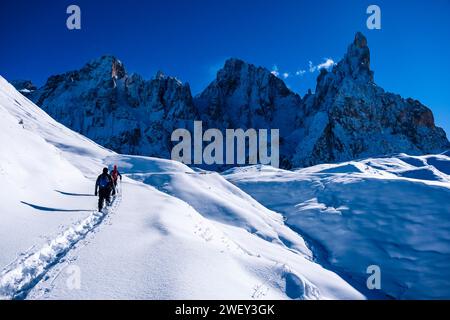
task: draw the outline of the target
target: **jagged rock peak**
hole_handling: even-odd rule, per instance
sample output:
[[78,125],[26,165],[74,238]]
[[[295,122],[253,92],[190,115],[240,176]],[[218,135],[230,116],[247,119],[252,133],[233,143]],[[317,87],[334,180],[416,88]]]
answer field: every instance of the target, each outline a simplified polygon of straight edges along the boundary
[[232,75],[240,75],[244,72],[245,73],[247,73],[247,71],[254,71],[260,73],[264,73],[271,74],[269,70],[265,68],[261,67],[258,67],[254,65],[237,58],[230,58],[225,61],[224,67],[218,72],[218,76],[220,79],[220,75],[225,75],[223,74]]
[[366,82],[374,82],[373,73],[370,68],[370,51],[366,37],[360,32],[357,32],[354,39],[353,43],[349,46],[347,52],[342,60],[337,65],[334,72],[340,74],[344,77],[351,77],[355,80]]
[[112,65],[113,63],[117,63],[118,65],[122,65],[122,62],[116,57],[112,55],[103,55],[99,57],[92,60],[88,62],[88,65]]
[[153,80],[161,81],[172,82],[179,86],[184,86],[189,87],[189,84],[185,84],[176,77],[166,75],[163,71],[159,70],[155,75],[153,78]]
[[[267,99],[271,99],[273,95],[287,96],[294,93],[288,89],[283,81],[274,75],[266,68],[252,64],[236,58],[230,58],[225,61],[223,68],[218,71],[215,79],[200,95],[209,99],[213,95],[217,94],[217,92],[211,92],[211,90],[215,91],[219,87],[222,94],[228,96],[235,92],[239,92],[243,99],[252,98],[259,96],[262,100]],[[254,97],[249,96],[252,91],[254,92]],[[269,105],[272,102],[266,101]]]
[[228,71],[239,70],[241,69],[243,65],[247,65],[247,63],[240,59],[234,58],[230,58],[225,61],[225,63],[223,69]]
[[226,60],[224,66],[217,73],[217,79],[234,78],[240,77],[240,75],[244,66],[247,65],[245,62],[239,59],[233,58],[231,58]]
[[[275,76],[266,68],[252,64],[236,58],[229,58],[225,63],[222,69],[220,69],[217,73],[216,79],[209,85],[218,85],[232,91],[236,90],[239,87],[246,92],[256,87],[265,88],[271,87],[272,88],[277,88],[279,94],[285,96],[292,93],[286,86],[282,80]],[[208,88],[204,91],[204,92],[208,91]]]
[[167,78],[167,76],[162,72],[164,71],[158,70],[154,78],[156,80],[162,80]]
[[367,47],[367,40],[365,36],[360,32],[357,32],[355,35],[354,41],[353,44],[359,48],[362,48]]
[[87,63],[80,71],[83,72],[99,74],[105,76],[103,77],[118,79],[124,78],[127,74],[126,70],[123,63],[119,59],[114,56],[110,55],[104,55]]

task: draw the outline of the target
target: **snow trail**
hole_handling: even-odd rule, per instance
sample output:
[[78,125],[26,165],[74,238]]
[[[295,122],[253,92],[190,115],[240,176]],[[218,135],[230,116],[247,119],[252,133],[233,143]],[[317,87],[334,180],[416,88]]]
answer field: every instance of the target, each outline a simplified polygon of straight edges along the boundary
[[0,300],[13,299],[25,299],[30,290],[43,278],[52,267],[59,263],[64,256],[99,225],[109,215],[115,212],[121,201],[121,193],[118,193],[112,200],[111,204],[101,211],[93,211],[91,215],[68,228],[35,252],[30,252],[11,263],[0,273]]

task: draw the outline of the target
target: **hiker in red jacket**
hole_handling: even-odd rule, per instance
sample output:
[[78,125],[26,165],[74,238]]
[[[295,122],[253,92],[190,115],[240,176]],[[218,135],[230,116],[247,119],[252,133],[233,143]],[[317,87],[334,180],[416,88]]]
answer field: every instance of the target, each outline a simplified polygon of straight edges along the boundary
[[114,165],[114,168],[112,172],[111,171],[111,175],[113,182],[114,186],[113,191],[113,195],[115,195],[116,194],[117,186],[118,179],[120,178],[120,181],[122,181],[122,177],[119,171],[118,170],[117,165]]

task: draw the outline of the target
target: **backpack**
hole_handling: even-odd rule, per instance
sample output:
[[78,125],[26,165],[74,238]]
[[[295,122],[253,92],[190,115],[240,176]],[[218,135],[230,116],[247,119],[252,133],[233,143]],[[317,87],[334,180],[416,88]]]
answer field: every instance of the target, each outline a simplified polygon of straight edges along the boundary
[[102,188],[107,188],[109,186],[110,182],[109,177],[106,175],[102,175],[99,180],[99,187]]

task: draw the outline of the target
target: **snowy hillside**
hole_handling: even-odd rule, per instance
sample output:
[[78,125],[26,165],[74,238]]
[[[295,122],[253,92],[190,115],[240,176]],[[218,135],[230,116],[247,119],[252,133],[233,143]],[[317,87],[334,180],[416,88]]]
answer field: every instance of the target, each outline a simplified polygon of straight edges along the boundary
[[[335,273],[312,261],[312,254],[301,236],[285,225],[282,215],[266,208],[218,174],[196,171],[176,162],[151,158],[118,155],[103,148],[91,141],[57,123],[0,77],[0,141],[4,151],[0,155],[0,176],[2,180],[0,195],[0,298],[56,299],[121,298],[146,299],[347,299],[360,299],[365,297]],[[103,166],[118,164],[125,174],[120,194],[109,209],[101,213],[95,211],[94,181]],[[79,289],[68,286],[70,270],[79,270]]]
[[400,299],[450,299],[450,152],[438,155],[413,157],[402,154],[394,157],[376,158],[329,165],[320,165],[296,171],[275,170],[269,167],[251,167],[231,170],[225,173],[225,177],[267,207],[284,215],[287,219],[286,224],[304,236],[312,247],[317,261],[339,274],[357,288],[363,290],[368,276],[366,270],[369,265],[378,265],[381,269],[381,291],[388,296]]

